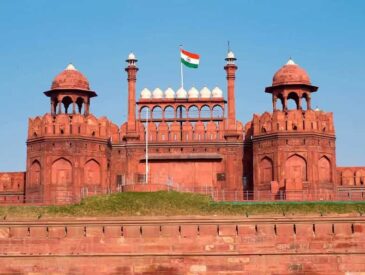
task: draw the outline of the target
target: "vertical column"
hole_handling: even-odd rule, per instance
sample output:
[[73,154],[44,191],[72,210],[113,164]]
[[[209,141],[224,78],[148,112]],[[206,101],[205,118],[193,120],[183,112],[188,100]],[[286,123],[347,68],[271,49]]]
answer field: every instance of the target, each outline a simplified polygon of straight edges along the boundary
[[136,77],[138,69],[136,65],[137,60],[134,54],[130,53],[127,60],[126,61],[128,64],[127,68],[125,68],[126,73],[127,71],[128,76],[127,81],[128,79],[128,115],[127,132],[131,133],[132,132],[136,132],[136,94]]
[[272,97],[273,111],[276,111],[276,107],[277,99],[276,95],[273,94]]
[[224,68],[226,71],[227,86],[228,102],[228,129],[231,130],[235,130],[236,126],[236,122],[235,103],[235,73],[237,69],[237,67],[235,64],[236,59],[232,51],[229,51],[227,55],[226,62],[227,62],[225,67]]
[[84,114],[87,115],[89,114],[90,104],[90,99],[88,98],[86,102],[83,104],[85,105],[84,108]]
[[311,110],[312,109],[311,106],[311,97],[309,93],[308,96],[306,100],[307,100],[307,110]]
[[287,96],[284,96],[283,103],[284,103],[283,106],[283,111],[287,111],[288,110],[287,105]]
[[51,99],[51,115],[55,115],[56,111],[55,113],[55,107],[56,109],[55,105],[55,101],[52,97]]
[[58,100],[58,114],[61,114],[62,112],[62,101]]
[[296,109],[301,110],[302,110],[302,98],[298,96],[298,108]]

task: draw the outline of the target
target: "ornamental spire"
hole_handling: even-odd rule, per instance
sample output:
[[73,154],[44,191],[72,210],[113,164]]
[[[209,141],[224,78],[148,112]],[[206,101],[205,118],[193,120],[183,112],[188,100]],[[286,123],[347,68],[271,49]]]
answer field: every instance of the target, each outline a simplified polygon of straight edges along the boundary
[[296,64],[290,56],[289,59],[287,63],[285,64],[288,65],[296,65]]
[[69,63],[65,69],[66,70],[70,70],[77,71],[77,70],[73,64],[71,63]]

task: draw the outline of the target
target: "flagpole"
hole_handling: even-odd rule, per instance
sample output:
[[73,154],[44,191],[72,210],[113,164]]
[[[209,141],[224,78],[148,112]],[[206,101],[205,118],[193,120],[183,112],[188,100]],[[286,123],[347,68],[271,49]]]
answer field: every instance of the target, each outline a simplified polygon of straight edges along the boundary
[[181,88],[185,87],[184,86],[183,83],[184,85],[183,79],[184,81],[183,74],[183,66],[181,60],[181,53],[182,45],[180,45],[180,52],[179,50],[180,58],[180,67],[181,81]]
[[146,153],[145,151],[146,168],[146,174],[145,183],[148,184],[149,169],[148,166],[148,138],[149,140],[148,131],[148,119],[149,113],[149,109],[147,106],[146,111],[146,147],[145,149]]

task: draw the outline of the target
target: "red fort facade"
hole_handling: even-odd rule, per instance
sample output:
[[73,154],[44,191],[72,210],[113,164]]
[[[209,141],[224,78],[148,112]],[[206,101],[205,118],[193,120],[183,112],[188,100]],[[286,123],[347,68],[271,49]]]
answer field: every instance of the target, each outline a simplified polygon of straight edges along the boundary
[[[197,192],[234,192],[237,199],[254,199],[257,194],[270,194],[270,198],[285,193],[290,200],[290,192],[306,193],[309,199],[312,194],[324,193],[331,194],[342,188],[350,189],[363,188],[365,173],[365,167],[336,167],[335,132],[332,113],[312,109],[312,98],[319,87],[313,86],[307,73],[291,60],[275,73],[272,84],[264,90],[272,97],[273,110],[260,115],[254,114],[252,120],[245,125],[236,119],[235,105],[235,80],[237,68],[234,53],[228,52],[225,67],[227,83],[226,98],[220,88],[209,89],[205,87],[199,91],[195,87],[186,91],[182,87],[175,92],[170,88],[164,91],[157,88],[153,90],[143,89],[137,100],[136,89],[138,68],[135,54],[128,55],[126,71],[128,84],[128,120],[119,127],[105,117],[97,118],[90,112],[91,99],[98,95],[90,87],[87,78],[71,64],[54,79],[50,89],[44,93],[50,100],[50,112],[30,119],[28,130],[26,172],[0,172],[0,198],[2,202],[33,203],[73,203],[90,194],[102,194],[119,191],[165,190],[170,189]],[[289,108],[289,101],[295,102],[295,108]]]

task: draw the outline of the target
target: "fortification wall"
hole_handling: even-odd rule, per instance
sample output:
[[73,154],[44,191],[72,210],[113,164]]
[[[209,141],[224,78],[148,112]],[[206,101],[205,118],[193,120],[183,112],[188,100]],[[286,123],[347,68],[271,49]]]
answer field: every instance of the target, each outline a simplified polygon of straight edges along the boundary
[[337,182],[339,186],[346,188],[364,188],[365,184],[365,167],[363,166],[357,166],[355,167],[338,167],[336,168],[337,176]]
[[29,118],[28,127],[28,143],[41,137],[70,137],[88,137],[106,139],[110,139],[111,142],[115,143],[119,143],[119,131],[118,127],[105,117],[97,118],[91,114],[86,116],[79,114],[58,114],[56,117],[47,112],[47,114],[33,118]]
[[330,112],[317,111],[309,110],[304,111],[300,110],[289,110],[285,112],[280,111],[276,111],[272,113],[266,112],[261,115],[254,114],[252,122],[254,136],[267,133],[284,132],[317,132],[317,133],[333,135],[335,132],[333,121],[333,114]]
[[225,274],[263,274],[296,274],[300,273],[317,274],[344,274],[348,272],[365,272],[365,218],[358,216],[347,217],[318,217],[236,218],[201,217],[179,218],[97,219],[89,220],[75,219],[44,221],[5,221],[0,226],[0,268],[2,272],[32,272],[91,273],[120,274],[216,274],[221,271]]
[[0,172],[0,203],[15,202],[19,202],[19,203],[23,202],[24,198],[25,175],[27,173],[23,172]]

